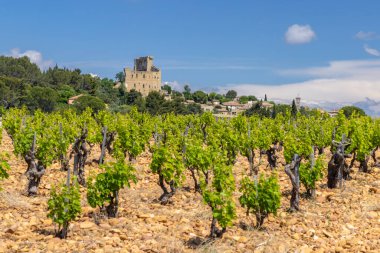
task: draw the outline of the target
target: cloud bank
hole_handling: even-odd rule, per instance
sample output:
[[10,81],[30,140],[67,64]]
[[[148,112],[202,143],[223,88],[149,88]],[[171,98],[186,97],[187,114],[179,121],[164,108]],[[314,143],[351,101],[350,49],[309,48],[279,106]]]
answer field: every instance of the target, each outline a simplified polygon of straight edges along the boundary
[[285,35],[285,41],[289,44],[303,44],[311,42],[316,36],[315,32],[312,29],[309,25],[301,25],[295,24],[291,26],[290,26],[286,32]]
[[277,85],[249,84],[231,84],[224,87],[220,87],[219,92],[225,92],[230,89],[234,89],[240,94],[251,94],[262,98],[266,94],[272,99],[284,99],[291,100],[299,94],[304,101],[319,103],[322,101],[326,101],[344,103],[346,102],[351,103],[361,101],[367,97],[376,100],[380,100],[380,60],[374,61],[369,60],[365,61],[351,60],[353,61],[334,61],[329,63],[328,66],[299,69],[282,70],[278,72],[281,75],[304,77],[307,81]]
[[31,62],[36,64],[40,69],[44,70],[54,65],[53,61],[49,60],[44,60],[41,52],[34,50],[28,50],[24,52],[22,52],[19,50],[21,49],[15,48],[11,50],[10,55],[11,57],[18,58],[26,56],[30,59]]

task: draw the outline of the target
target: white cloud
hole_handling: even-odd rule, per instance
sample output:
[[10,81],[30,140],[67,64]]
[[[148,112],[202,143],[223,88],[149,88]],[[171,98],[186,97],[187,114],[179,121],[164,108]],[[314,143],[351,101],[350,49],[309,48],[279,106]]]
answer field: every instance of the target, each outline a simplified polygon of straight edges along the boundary
[[249,84],[231,85],[225,88],[221,88],[220,92],[225,93],[227,90],[232,89],[236,90],[240,94],[251,94],[263,98],[266,93],[270,99],[294,99],[299,93],[303,100],[315,101],[352,102],[360,101],[368,97],[373,99],[380,100],[380,81],[354,80],[332,79],[315,79],[309,81],[279,85],[271,85]]
[[364,48],[365,52],[366,52],[371,55],[375,56],[380,57],[380,51],[376,49],[372,48],[371,49],[368,45],[364,45]]
[[380,79],[380,60],[348,60],[344,61],[333,61],[329,62],[328,66],[316,67],[305,68],[299,69],[294,69],[282,70],[278,73],[282,75],[293,76],[300,76],[317,78],[352,79],[358,79],[373,80]]
[[380,39],[380,36],[378,35],[374,32],[369,32],[359,31],[355,36],[357,39],[362,40],[371,40]]
[[163,82],[162,85],[167,85],[171,86],[172,89],[178,91],[182,92],[184,90],[184,86],[187,84],[179,83],[178,81],[174,81],[170,82],[166,81],[168,82]]
[[34,63],[39,66],[39,68],[43,70],[53,66],[54,65],[53,61],[49,60],[44,60],[42,55],[39,51],[33,50],[28,50],[24,52],[19,52],[21,51],[17,48],[15,48],[11,50],[10,56],[16,58],[18,58],[26,56],[29,58],[32,63]]
[[336,61],[330,62],[328,66],[307,68],[303,69],[285,70],[280,72],[281,74],[303,76],[311,79],[301,82],[289,83],[278,85],[246,84],[232,84],[227,87],[221,87],[219,92],[225,92],[229,89],[235,89],[240,94],[250,94],[262,97],[266,94],[272,99],[293,99],[299,93],[303,100],[321,102],[321,101],[340,102],[356,102],[361,101],[367,97],[376,100],[380,100],[380,60],[374,61],[361,61],[354,60],[350,61]]
[[315,32],[312,29],[309,25],[301,25],[295,24],[291,26],[290,26],[285,34],[285,39],[288,44],[302,44],[311,42],[316,36]]
[[90,76],[94,78],[99,78],[101,77],[97,74],[91,73],[89,73]]

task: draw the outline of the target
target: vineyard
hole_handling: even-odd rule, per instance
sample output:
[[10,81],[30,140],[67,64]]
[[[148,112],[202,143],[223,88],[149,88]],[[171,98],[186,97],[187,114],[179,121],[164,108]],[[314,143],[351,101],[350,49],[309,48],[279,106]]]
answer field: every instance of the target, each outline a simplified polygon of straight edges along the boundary
[[47,114],[37,110],[32,116],[26,109],[10,109],[3,114],[0,130],[0,225],[0,252],[252,252],[357,252],[376,252],[380,247],[380,177],[377,151],[380,144],[380,120],[354,114],[349,120],[342,112],[333,118],[321,113],[315,116],[279,114],[274,118],[267,118],[238,116],[230,119],[215,118],[212,114],[178,116],[173,114],[152,116],[132,110],[127,114],[114,114],[104,110],[94,114],[89,108],[81,114],[69,110]]

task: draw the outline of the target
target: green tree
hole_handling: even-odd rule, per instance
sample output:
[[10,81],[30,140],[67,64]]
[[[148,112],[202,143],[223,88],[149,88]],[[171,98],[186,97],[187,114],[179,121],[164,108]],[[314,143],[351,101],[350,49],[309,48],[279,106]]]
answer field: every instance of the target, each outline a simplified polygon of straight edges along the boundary
[[200,105],[198,104],[189,104],[185,107],[187,107],[187,113],[190,114],[198,114],[202,113],[202,110]]
[[58,97],[58,93],[53,88],[35,86],[35,87],[30,88],[28,96],[26,98],[25,102],[28,108],[29,109],[33,111],[37,109],[40,109],[45,112],[51,112],[54,110],[57,103]]
[[229,90],[226,94],[226,98],[231,99],[235,99],[237,96],[237,92],[234,90]]
[[0,56],[0,76],[4,76],[18,78],[26,80],[33,84],[40,80],[42,74],[40,70],[36,64],[30,62],[29,58],[25,56],[24,57],[16,58],[4,56]]
[[189,85],[185,85],[184,87],[184,91],[183,94],[186,100],[188,100],[192,98],[190,86],[189,88]]
[[211,101],[215,100],[217,95],[217,93],[213,92],[212,92],[208,94],[208,100]]
[[100,81],[100,82],[95,93],[95,96],[99,97],[101,99],[107,104],[119,104],[118,90],[114,88],[114,81],[111,79],[105,78]]
[[81,113],[87,109],[85,108],[91,108],[94,113],[96,113],[102,110],[106,109],[106,107],[103,101],[100,99],[99,98],[87,95],[84,95],[75,100],[74,104],[73,104],[76,109]]
[[341,108],[340,111],[344,111],[343,112],[346,117],[347,118],[351,118],[351,117],[354,113],[359,116],[366,116],[366,114],[363,109],[360,108],[355,106],[345,106]]
[[146,109],[151,115],[155,115],[159,114],[161,106],[165,101],[164,96],[160,94],[160,93],[156,91],[151,91],[146,98]]
[[277,109],[276,104],[274,104],[272,110],[271,118],[274,119],[276,118],[277,114]]
[[182,99],[183,95],[182,93],[178,91],[172,90],[171,96],[172,98],[181,97]]
[[122,70],[121,72],[119,72],[115,75],[115,79],[120,82],[123,83],[125,82],[125,74]]
[[201,103],[203,104],[207,103],[208,97],[207,99],[207,94],[204,92],[199,90],[195,92],[194,92],[192,96],[193,100],[197,103]]
[[130,89],[130,93],[129,91],[126,96],[127,96],[127,104],[130,105],[136,105],[138,99],[141,98],[142,98],[142,94],[139,92],[133,89],[131,91]]
[[298,116],[297,115],[298,110],[294,99],[292,101],[291,111],[291,115],[294,117]]
[[76,92],[73,87],[72,87],[68,85],[64,84],[65,85],[60,85],[57,91],[59,96],[59,100],[57,100],[61,103],[67,103],[68,99],[76,95]]
[[167,91],[169,95],[170,94],[172,93],[172,87],[169,85],[165,84],[165,85],[161,87],[161,89]]

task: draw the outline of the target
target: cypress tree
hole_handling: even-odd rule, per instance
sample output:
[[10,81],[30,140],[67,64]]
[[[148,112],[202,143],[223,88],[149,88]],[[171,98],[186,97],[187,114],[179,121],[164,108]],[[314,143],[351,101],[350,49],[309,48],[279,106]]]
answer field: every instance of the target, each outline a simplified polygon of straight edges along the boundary
[[292,102],[291,115],[294,117],[296,117],[298,111],[297,108],[294,98]]

